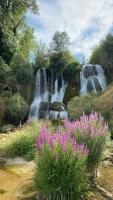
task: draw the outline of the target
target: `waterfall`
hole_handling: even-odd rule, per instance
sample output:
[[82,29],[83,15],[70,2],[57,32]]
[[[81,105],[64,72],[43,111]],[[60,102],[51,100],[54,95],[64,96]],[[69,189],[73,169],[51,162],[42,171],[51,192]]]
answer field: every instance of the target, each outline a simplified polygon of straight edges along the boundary
[[62,75],[61,76],[61,86],[59,91],[58,86],[58,77],[55,81],[55,89],[54,93],[51,98],[51,103],[56,102],[63,102],[64,97],[66,88],[67,87],[67,83],[65,83],[65,82]]
[[[52,71],[51,74],[50,81],[51,82],[47,81],[47,74],[46,69],[42,68],[43,69],[39,69],[36,75],[36,80],[35,87],[34,98],[32,103],[30,107],[29,117],[28,118],[29,120],[34,119],[38,119],[39,117],[39,111],[41,103],[42,102],[50,102],[48,103],[60,102],[62,103],[64,98],[65,92],[67,85],[64,80],[62,74],[58,76],[57,74],[55,81],[54,79],[54,75]],[[57,118],[66,119],[68,118],[68,116],[67,112],[64,107],[60,109],[62,110],[61,111],[51,110],[47,109],[49,110],[46,111],[45,118],[49,119],[50,118],[59,119]],[[61,83],[59,88],[59,85],[59,78]]]
[[[30,107],[29,118],[30,119],[34,118],[35,119],[39,118],[39,112],[38,112],[40,107],[40,103],[43,101],[48,101],[48,94],[47,85],[47,81],[46,70],[44,69],[39,69],[36,75],[35,91],[34,99]],[[43,83],[43,89],[42,86],[42,81]]]
[[102,91],[102,92],[106,90],[107,87],[106,80],[102,66],[99,65],[87,64],[83,66],[81,71],[80,74],[80,81],[81,87],[80,92],[80,96],[83,96],[90,92],[97,93],[98,89]]

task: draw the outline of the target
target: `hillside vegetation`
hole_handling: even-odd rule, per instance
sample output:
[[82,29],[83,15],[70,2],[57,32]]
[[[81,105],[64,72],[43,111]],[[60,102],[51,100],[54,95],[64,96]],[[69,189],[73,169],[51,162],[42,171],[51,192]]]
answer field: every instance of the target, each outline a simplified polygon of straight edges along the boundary
[[90,96],[90,94],[83,97],[80,97],[78,96],[71,99],[68,104],[68,109],[69,115],[71,119],[75,119],[81,116],[82,113],[85,112],[87,114],[91,113],[93,110],[98,112],[102,114],[102,115],[108,123],[110,125],[111,131],[113,128],[113,87],[111,84],[104,93],[100,93],[99,95],[95,95],[91,94]]

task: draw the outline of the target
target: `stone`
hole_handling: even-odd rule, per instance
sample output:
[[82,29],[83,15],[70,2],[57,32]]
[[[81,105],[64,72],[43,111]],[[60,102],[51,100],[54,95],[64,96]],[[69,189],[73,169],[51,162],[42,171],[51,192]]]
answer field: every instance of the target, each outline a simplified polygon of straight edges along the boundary
[[16,127],[15,126],[11,124],[8,124],[1,127],[1,132],[4,133],[8,133],[15,130]]
[[54,103],[48,102],[41,102],[40,108],[39,111],[39,117],[42,118],[46,118],[48,112],[51,111],[57,111],[58,112],[65,111],[65,105],[63,103],[59,102],[52,102]]

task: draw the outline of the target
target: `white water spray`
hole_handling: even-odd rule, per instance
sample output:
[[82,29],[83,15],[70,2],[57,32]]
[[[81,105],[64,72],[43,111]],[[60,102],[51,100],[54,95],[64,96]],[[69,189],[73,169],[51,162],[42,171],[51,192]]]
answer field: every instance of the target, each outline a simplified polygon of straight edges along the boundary
[[[35,93],[33,102],[32,103],[30,107],[29,117],[28,120],[34,119],[38,119],[39,117],[39,111],[41,102],[52,102],[50,103],[56,102],[60,102],[62,103],[64,98],[65,92],[67,85],[64,80],[62,74],[61,77],[61,85],[59,89],[59,82],[57,77],[55,81],[53,81],[53,72],[50,74],[52,75],[51,80],[51,88],[50,90],[53,90],[54,87],[53,95],[52,93],[53,92],[48,90],[47,76],[46,69],[42,68],[44,69],[39,69],[36,75]],[[52,118],[56,119],[60,118],[63,119],[67,119],[68,117],[68,115],[64,108],[64,110],[62,111],[46,111],[49,113],[46,116],[46,118]]]
[[106,90],[107,86],[103,68],[99,65],[87,64],[83,66],[81,71],[80,74],[80,84],[81,82],[80,96],[83,96],[90,92],[97,93],[99,87],[102,92]]

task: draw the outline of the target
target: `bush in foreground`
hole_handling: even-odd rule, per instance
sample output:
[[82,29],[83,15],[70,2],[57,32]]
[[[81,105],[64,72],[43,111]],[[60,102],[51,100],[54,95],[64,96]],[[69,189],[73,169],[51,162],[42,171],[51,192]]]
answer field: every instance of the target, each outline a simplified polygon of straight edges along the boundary
[[76,138],[76,139],[79,144],[83,143],[82,144],[86,145],[89,150],[89,153],[87,161],[88,163],[88,170],[89,170],[93,173],[100,162],[105,145],[107,134],[108,136],[108,126],[104,121],[103,117],[95,112],[95,113],[90,114],[89,116],[84,114],[80,117],[80,119],[73,122],[67,121],[64,122],[64,124],[65,128],[68,133],[69,134]]
[[88,176],[86,172],[86,161],[88,153],[87,149],[84,145],[80,145],[76,143],[76,139],[71,137],[72,136],[65,133],[66,132],[58,133],[59,132],[52,133],[49,131],[42,125],[41,129],[40,130],[40,134],[37,140],[36,146],[37,148],[36,169],[35,178],[35,182],[36,188],[41,195],[42,193],[42,198],[46,199],[48,198],[52,200],[61,199],[66,199],[77,200],[81,199],[81,196],[87,191],[88,187]]

